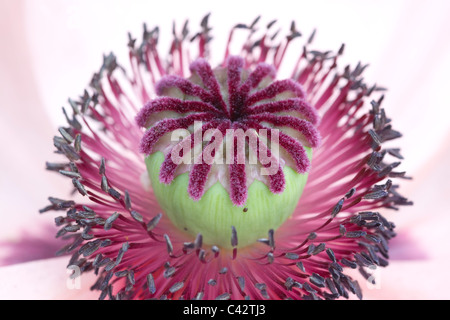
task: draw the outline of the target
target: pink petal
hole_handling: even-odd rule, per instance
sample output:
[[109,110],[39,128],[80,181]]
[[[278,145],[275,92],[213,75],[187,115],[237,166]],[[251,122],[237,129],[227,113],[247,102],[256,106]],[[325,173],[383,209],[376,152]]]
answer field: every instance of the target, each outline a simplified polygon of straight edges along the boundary
[[360,280],[360,285],[363,292],[364,299],[370,300],[450,300],[450,292],[448,289],[448,281],[442,269],[449,264],[450,258],[432,260],[411,262],[409,261],[393,261],[386,269],[380,268],[376,273],[375,279],[376,284],[367,283],[364,279]]

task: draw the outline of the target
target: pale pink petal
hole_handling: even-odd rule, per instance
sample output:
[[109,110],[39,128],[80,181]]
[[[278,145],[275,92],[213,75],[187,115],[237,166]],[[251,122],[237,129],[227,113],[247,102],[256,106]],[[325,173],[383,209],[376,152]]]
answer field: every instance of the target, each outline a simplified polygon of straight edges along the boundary
[[25,227],[19,232],[17,232],[16,237],[13,239],[0,240],[0,266],[11,265],[13,264],[55,257],[57,252],[68,242],[61,239],[56,239],[55,236],[56,228],[51,224],[39,226],[39,232],[31,232]]
[[73,270],[67,268],[68,259],[64,257],[23,263],[0,268],[0,300],[42,300],[97,299],[99,293],[90,291],[90,287],[94,282],[95,277],[92,273],[83,275],[75,279],[68,279]]

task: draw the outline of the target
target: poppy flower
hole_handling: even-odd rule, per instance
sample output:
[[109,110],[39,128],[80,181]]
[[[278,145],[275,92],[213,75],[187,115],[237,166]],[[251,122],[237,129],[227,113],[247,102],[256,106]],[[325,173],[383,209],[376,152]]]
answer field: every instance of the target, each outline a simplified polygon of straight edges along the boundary
[[[150,29],[145,26],[141,42],[129,35],[129,69],[118,62],[114,54],[105,55],[103,64],[79,98],[69,99],[69,106],[63,109],[67,122],[53,139],[56,152],[64,156],[65,162],[47,162],[47,169],[58,172],[69,179],[76,193],[71,199],[49,198],[49,204],[40,213],[55,210],[61,213],[54,221],[58,227],[57,237],[68,242],[57,253],[61,255],[70,254],[68,264],[76,276],[90,272],[98,276],[91,290],[98,290],[100,298],[121,299],[334,299],[351,295],[362,298],[361,286],[345,271],[355,269],[372,282],[371,271],[388,265],[389,240],[395,236],[395,225],[382,216],[378,210],[412,204],[399,193],[395,180],[405,177],[405,172],[396,170],[402,157],[399,149],[384,147],[384,143],[402,136],[394,128],[383,107],[383,87],[364,83],[363,75],[366,65],[340,67],[339,62],[345,46],[324,52],[311,49],[314,33],[309,36],[294,65],[283,66],[284,58],[292,44],[301,35],[294,22],[284,38],[274,28],[276,21],[270,22],[258,33],[259,18],[248,24],[236,24],[230,32],[223,59],[214,67],[211,62],[212,31],[208,15],[203,18],[198,32],[191,34],[187,23],[178,31],[175,27],[169,55],[163,57],[158,49],[159,38],[164,35],[157,27]],[[182,143],[167,139],[175,129],[185,129],[194,136],[193,124],[196,120],[205,122],[198,131],[203,134],[208,128],[223,133],[228,129],[264,129],[269,137],[279,132],[279,141],[266,144],[258,138],[255,150],[257,163],[238,163],[235,156],[229,164],[174,164],[172,151]],[[256,169],[265,166],[260,157],[264,150],[269,156],[277,143],[280,148],[275,173],[264,178]],[[248,34],[237,53],[232,53],[236,33]],[[278,79],[277,73],[288,66],[291,73],[287,79]]]

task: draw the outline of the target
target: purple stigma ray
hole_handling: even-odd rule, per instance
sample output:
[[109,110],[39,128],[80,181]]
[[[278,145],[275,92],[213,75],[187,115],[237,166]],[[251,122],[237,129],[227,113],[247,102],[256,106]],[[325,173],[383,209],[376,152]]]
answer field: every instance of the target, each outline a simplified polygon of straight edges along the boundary
[[210,101],[213,106],[216,106],[216,108],[223,111],[227,114],[227,108],[225,103],[222,98],[220,90],[220,86],[217,80],[214,75],[213,71],[211,67],[207,61],[201,58],[199,58],[190,65],[191,72],[195,72],[199,75],[207,89],[209,90],[212,95],[212,101]]
[[249,91],[257,87],[265,77],[269,77],[273,80],[276,76],[276,71],[274,67],[270,65],[263,63],[259,63],[256,67],[254,71],[252,71],[247,79],[242,85],[240,88],[240,91],[242,95],[248,95]]
[[[163,163],[162,164],[160,174],[160,182],[166,184],[170,184],[175,177],[175,172],[178,166],[178,165],[174,163],[172,158],[173,152],[177,152],[174,149],[177,147],[181,147],[181,148],[179,151],[179,157],[184,157],[184,150],[182,147],[185,146],[186,144],[188,150],[192,150],[195,145],[195,136],[196,132],[192,133],[192,134],[185,138],[179,143],[171,149],[171,152],[167,154]],[[211,121],[204,124],[200,130],[202,136],[206,130],[214,128],[221,122],[218,121]]]
[[247,109],[248,114],[272,113],[286,111],[296,111],[305,117],[309,121],[314,125],[317,125],[319,122],[319,117],[316,111],[311,106],[308,102],[302,99],[296,98],[284,100],[271,102],[257,105]]
[[163,98],[156,100],[151,101],[144,106],[140,111],[136,117],[137,124],[141,127],[146,127],[147,125],[146,121],[150,118],[152,114],[164,111],[171,111],[179,113],[186,113],[187,111],[194,112],[209,112],[214,113],[218,111],[209,104],[199,101],[184,101],[177,98],[167,97],[163,97]]
[[297,83],[290,79],[285,79],[287,80],[276,81],[267,87],[263,89],[258,91],[252,95],[247,99],[246,104],[249,106],[261,101],[268,99],[271,99],[282,93],[287,92],[292,92],[292,94],[301,98],[305,98],[306,94],[301,85]]
[[317,131],[313,125],[309,122],[305,120],[290,116],[276,116],[269,113],[264,113],[266,114],[252,115],[247,118],[261,122],[268,122],[273,124],[278,127],[288,127],[292,128],[302,134],[306,140],[307,146],[315,148],[319,146],[320,142],[320,137]]
[[[272,193],[278,194],[284,191],[285,187],[285,179],[284,174],[280,165],[276,158],[273,157],[271,151],[265,143],[258,137],[257,140],[257,146],[256,150],[253,150],[257,155],[258,160],[262,163],[261,154],[266,154],[267,157],[271,159],[271,161],[275,161],[278,168],[277,172],[268,176],[269,178],[269,188]],[[268,163],[262,165],[266,168],[271,165]]]

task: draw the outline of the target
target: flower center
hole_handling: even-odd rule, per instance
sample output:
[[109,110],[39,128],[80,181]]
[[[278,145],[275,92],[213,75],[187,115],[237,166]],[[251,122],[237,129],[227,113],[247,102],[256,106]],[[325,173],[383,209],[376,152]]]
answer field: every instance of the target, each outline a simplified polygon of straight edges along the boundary
[[277,228],[294,212],[305,185],[311,158],[311,148],[318,146],[320,138],[316,127],[318,116],[306,100],[306,94],[299,84],[291,80],[274,81],[276,69],[266,64],[259,64],[251,71],[246,69],[243,58],[231,57],[226,66],[214,69],[204,60],[200,59],[191,64],[192,76],[188,79],[175,76],[167,76],[160,81],[157,87],[159,97],[147,103],[137,116],[138,125],[148,128],[141,142],[141,151],[147,155],[146,162],[154,193],[161,207],[178,228],[194,236],[201,234],[205,243],[227,248],[248,245],[266,236],[269,231]]

